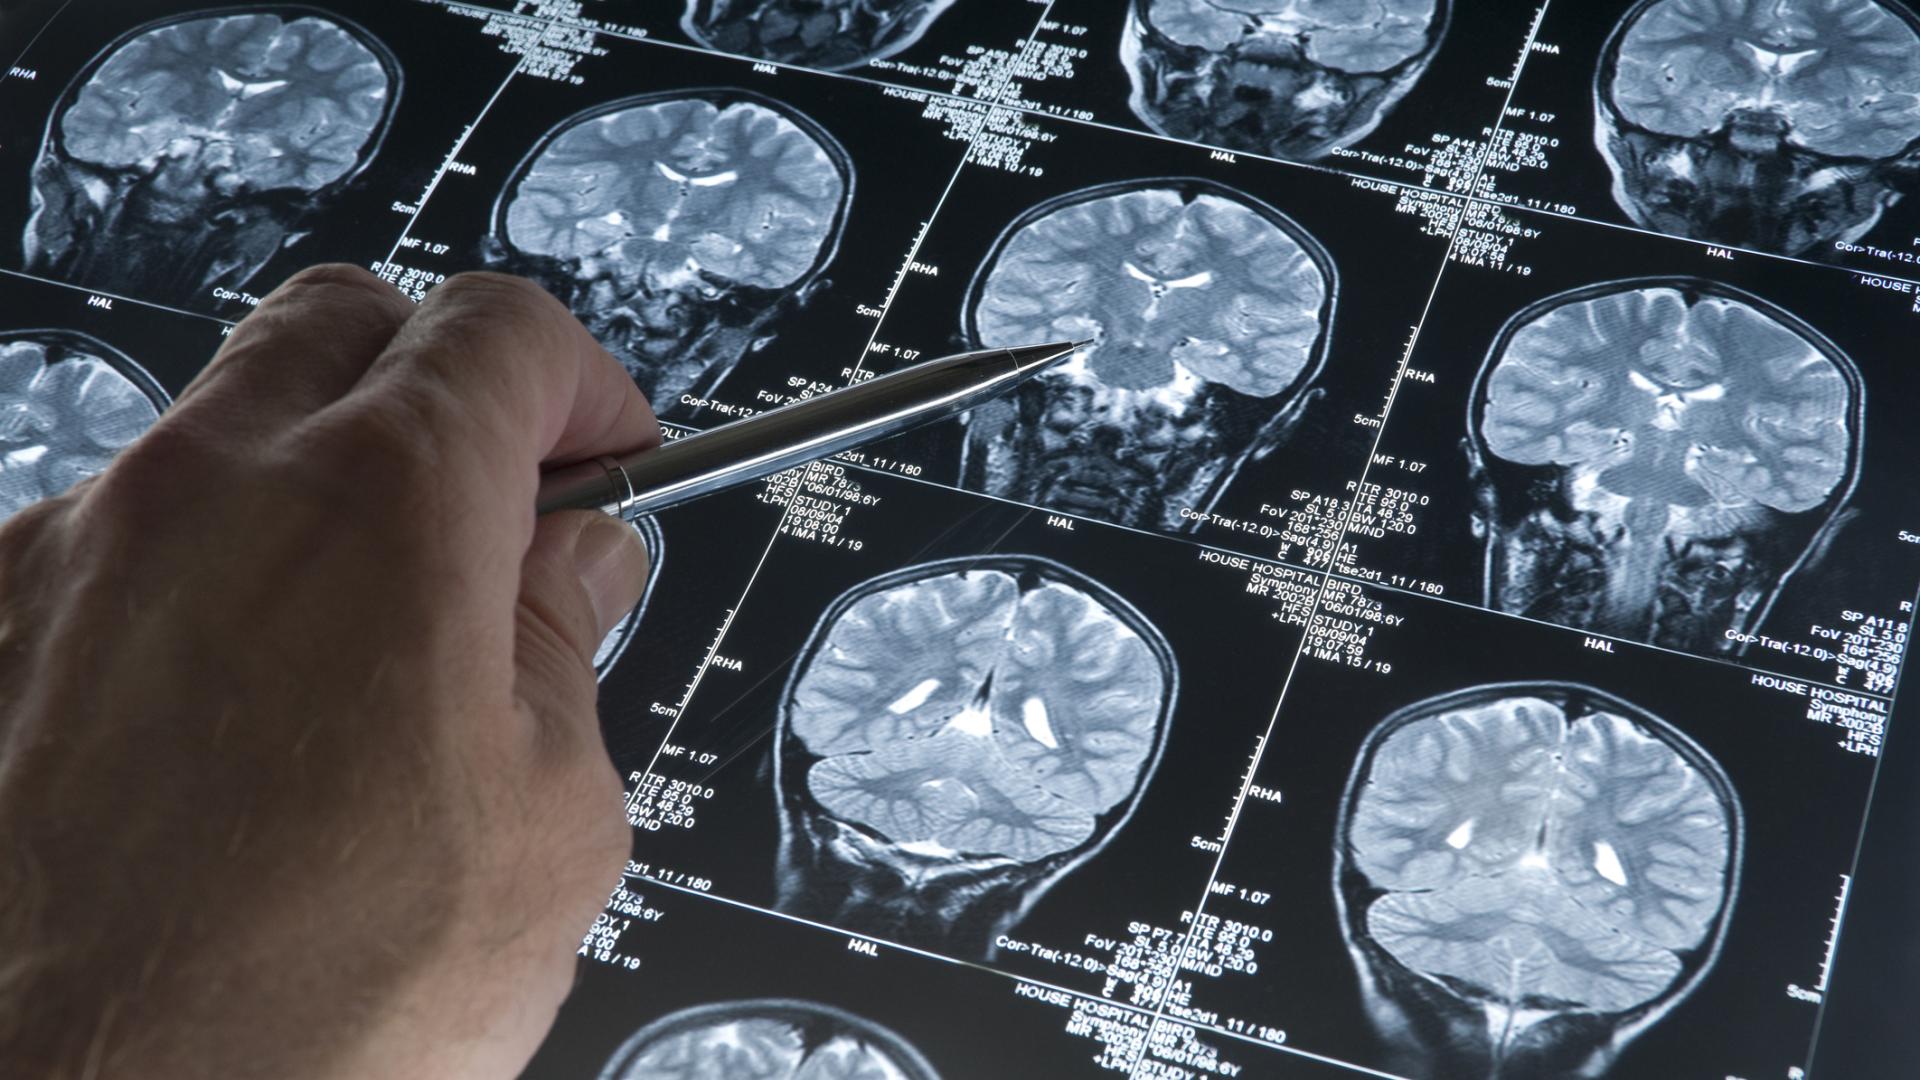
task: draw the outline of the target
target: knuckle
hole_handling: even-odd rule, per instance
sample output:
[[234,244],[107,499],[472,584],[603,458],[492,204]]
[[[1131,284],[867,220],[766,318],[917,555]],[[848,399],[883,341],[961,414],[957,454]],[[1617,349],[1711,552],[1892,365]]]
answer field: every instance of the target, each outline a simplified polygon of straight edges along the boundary
[[328,263],[308,267],[290,276],[275,292],[279,294],[300,294],[316,292],[346,292],[358,295],[370,294],[383,298],[401,296],[392,286],[366,269],[351,264],[339,263]]
[[470,271],[454,275],[433,290],[430,296],[440,309],[481,317],[550,317],[565,310],[558,300],[536,283],[526,278],[486,271]]

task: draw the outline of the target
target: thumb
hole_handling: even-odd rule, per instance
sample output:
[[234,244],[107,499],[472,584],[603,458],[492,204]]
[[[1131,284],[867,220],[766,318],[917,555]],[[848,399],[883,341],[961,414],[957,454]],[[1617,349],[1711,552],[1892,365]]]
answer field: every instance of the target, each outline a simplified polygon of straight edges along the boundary
[[546,514],[537,523],[533,540],[523,561],[516,631],[516,686],[520,699],[540,716],[560,725],[580,724],[597,735],[593,710],[596,687],[591,663],[604,637],[639,601],[651,568],[646,549],[636,530],[628,523],[589,510]]

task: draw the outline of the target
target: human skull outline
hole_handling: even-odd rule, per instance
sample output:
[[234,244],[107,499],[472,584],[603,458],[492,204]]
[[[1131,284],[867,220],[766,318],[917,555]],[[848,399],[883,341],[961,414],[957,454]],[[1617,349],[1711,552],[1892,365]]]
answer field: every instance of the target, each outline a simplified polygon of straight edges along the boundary
[[1593,86],[1595,146],[1610,168],[1614,201],[1634,223],[1653,230],[1722,245],[1794,256],[1861,239],[1920,178],[1920,17],[1901,4],[1876,0],[1807,0],[1760,9],[1763,0],[1641,0],[1620,21],[1604,43]]
[[[1858,480],[1864,436],[1865,386],[1853,361],[1824,335],[1780,306],[1723,283],[1695,277],[1648,277],[1593,284],[1546,297],[1512,316],[1495,338],[1471,388],[1464,445],[1476,496],[1472,526],[1484,545],[1483,600],[1489,607],[1559,624],[1694,652],[1740,656],[1782,591],[1850,517],[1843,510]],[[1489,440],[1488,418],[1498,412],[1529,416],[1544,440],[1522,453]],[[1510,381],[1511,408],[1495,402],[1493,385],[1516,345],[1529,332],[1521,351],[1546,373]],[[1578,328],[1571,356],[1552,357],[1552,337]],[[1776,350],[1743,365],[1734,344]],[[1545,434],[1557,423],[1569,425],[1563,435]]]
[[[773,772],[780,822],[776,907],[783,912],[950,955],[992,958],[995,937],[1017,924],[1053,885],[1103,850],[1130,819],[1158,766],[1180,689],[1172,648],[1144,615],[1105,586],[1052,560],[1026,555],[951,558],[905,568],[856,585],[828,605],[795,662],[780,701]],[[902,632],[878,663],[863,664],[858,644],[875,612],[890,612]],[[1063,697],[1048,677],[1079,680],[1087,697]],[[1057,659],[1069,648],[1084,665],[1071,673]],[[890,785],[902,800],[861,799]],[[860,707],[886,701],[863,726]],[[1059,625],[1065,611],[1077,613],[1071,626]],[[1123,651],[1131,666],[1111,663]]]
[[1263,458],[1288,439],[1309,405],[1325,393],[1314,386],[1327,361],[1340,283],[1335,263],[1317,239],[1280,210],[1233,187],[1195,177],[1160,177],[1100,184],[1048,199],[1017,216],[997,238],[969,284],[962,315],[962,337],[973,347],[1015,346],[1043,339],[1090,339],[1094,343],[966,416],[960,466],[962,486],[1017,501],[1096,516],[1128,526],[1186,530],[1215,505],[1246,464]]
[[851,70],[877,59],[890,58],[913,46],[957,0],[687,0],[680,27],[694,41],[723,52],[831,71]]
[[1393,711],[1367,735],[1343,790],[1335,844],[1334,899],[1367,1014],[1394,1070],[1414,1075],[1592,1078],[1607,1074],[1622,1051],[1695,991],[1718,963],[1737,904],[1746,849],[1744,809],[1722,766],[1674,724],[1612,694],[1585,685],[1551,680],[1485,684],[1427,698]]
[[65,329],[45,328],[0,332],[0,522],[41,499],[57,496],[83,479],[103,470],[112,457],[151,426],[170,404],[170,398],[151,375],[127,354],[86,333]]
[[[628,371],[661,412],[670,412],[684,394],[704,398],[750,353],[769,343],[776,325],[828,284],[823,273],[837,254],[856,186],[851,156],[827,130],[797,109],[751,91],[728,87],[707,87],[632,95],[574,114],[549,129],[520,162],[496,200],[482,259],[495,268],[531,277],[565,302]],[[831,204],[824,221],[802,208],[805,196]],[[757,167],[710,168],[728,163],[727,151]],[[762,234],[744,242],[725,230],[756,229]],[[688,217],[690,237],[673,234],[682,217]],[[623,171],[623,152],[642,163]],[[726,140],[754,145],[713,146]],[[771,163],[755,155],[779,154]],[[625,187],[607,181],[624,176]]]
[[896,1033],[842,1009],[800,999],[764,998],[716,1002],[683,1009],[659,1018],[630,1036],[603,1068],[599,1080],[831,1080],[842,1077],[864,1080],[940,1080],[924,1056]]
[[350,19],[303,4],[202,9],[146,23],[119,36],[87,62],[65,88],[49,115],[33,174],[32,209],[21,240],[27,270],[100,291],[185,306],[203,303],[211,292],[242,289],[275,255],[304,237],[303,225],[358,179],[379,156],[404,88],[399,62],[382,41]]
[[1180,139],[1294,161],[1314,161],[1369,136],[1424,75],[1445,36],[1452,16],[1452,0],[1130,0],[1119,55],[1131,81],[1130,108],[1152,130]]

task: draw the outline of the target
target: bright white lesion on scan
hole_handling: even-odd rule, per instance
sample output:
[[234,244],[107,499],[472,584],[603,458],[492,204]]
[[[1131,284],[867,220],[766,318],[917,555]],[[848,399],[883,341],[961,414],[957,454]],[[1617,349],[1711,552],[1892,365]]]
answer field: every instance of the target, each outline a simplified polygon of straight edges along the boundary
[[1414,721],[1391,733],[1375,750],[1352,813],[1348,836],[1356,868],[1383,893],[1365,910],[1367,932],[1390,954],[1412,970],[1454,980],[1487,999],[1516,1007],[1529,1000],[1617,1013],[1665,993],[1683,969],[1682,955],[1703,945],[1723,906],[1729,885],[1734,809],[1686,756],[1629,719],[1602,711],[1570,718],[1560,705],[1539,698],[1513,697]]
[[904,848],[935,854],[994,854],[1027,861],[1075,847],[1091,837],[1097,817],[1119,804],[1133,789],[1153,747],[1166,684],[1159,659],[1131,628],[1084,592],[1056,582],[1024,590],[1010,574],[976,570],[917,581],[860,599],[841,615],[794,691],[793,732],[818,760],[807,774],[808,791],[828,812],[871,829]]

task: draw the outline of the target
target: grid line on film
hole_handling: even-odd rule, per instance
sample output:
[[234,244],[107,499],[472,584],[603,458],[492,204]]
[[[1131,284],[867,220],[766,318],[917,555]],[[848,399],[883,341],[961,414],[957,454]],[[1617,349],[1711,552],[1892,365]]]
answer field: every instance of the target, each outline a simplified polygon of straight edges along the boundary
[[[683,694],[630,800],[637,801],[638,785],[647,783],[657,766],[719,650],[781,536],[799,498],[804,494],[805,479],[818,467],[816,462],[804,466],[794,492],[782,507],[780,515],[738,598],[733,604]],[[998,107],[993,100],[970,103],[981,109],[980,124],[967,133],[968,137],[959,154],[959,158],[942,191],[904,255],[901,266],[882,301],[878,318],[847,379],[848,385],[861,380],[866,359],[885,324],[885,318],[911,264],[970,159],[974,140],[985,128],[991,110]],[[997,97],[1004,92],[1015,66],[1050,13],[1054,0],[1050,0],[1020,43],[1021,53],[1009,62],[992,94]]]
[[[1704,248],[1711,248],[1830,271],[1857,274],[1920,285],[1920,270],[1864,269],[1806,258],[1657,232],[1634,224],[1528,206],[1514,199],[1489,197],[1479,193],[1485,162],[1493,145],[1490,137],[1467,191],[1453,191],[1409,180],[1386,178],[1323,162],[1307,163],[1194,140],[1182,140],[1147,130],[1007,103],[996,95],[991,104],[1032,118],[1208,150],[1229,152],[1240,158],[1287,168],[1322,173],[1452,198],[1495,209],[1631,232]],[[615,28],[603,28],[590,18],[572,22],[542,14],[510,12],[465,0],[425,0],[442,6],[513,17],[560,27],[587,27],[597,34],[636,43],[769,66],[810,75],[885,88],[908,90],[960,104],[981,105],[986,99],[855,72],[827,71],[731,54]],[[1526,57],[1514,66],[1500,116],[1488,130],[1493,134],[1504,126]],[[1543,0],[1535,9],[1526,39],[1533,41],[1549,4]]]
[[[1465,222],[1464,212],[1455,222],[1412,337],[1404,347],[1355,490],[1344,511],[1330,549],[1328,572],[1323,575],[1306,614],[1306,627],[1292,657],[1265,730],[1253,752],[1253,756],[1236,794],[1200,899],[1191,910],[1188,927],[1198,927],[1219,876],[1251,787],[1276,729],[1291,684],[1312,637],[1313,629],[1325,600],[1362,495],[1406,371]],[[1128,1075],[1138,1078],[1151,1064],[1153,1037],[1167,1023],[1166,1010],[1193,954],[1196,937],[1191,931],[1180,936],[1175,960],[1168,970],[1155,1010],[1155,1020]],[[1499,131],[1548,4],[1541,3],[1523,41],[1507,92],[1486,143],[1490,149]],[[1468,190],[1477,186],[1488,156],[1483,150]]]

